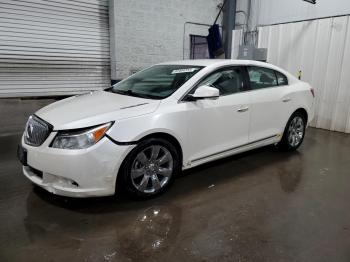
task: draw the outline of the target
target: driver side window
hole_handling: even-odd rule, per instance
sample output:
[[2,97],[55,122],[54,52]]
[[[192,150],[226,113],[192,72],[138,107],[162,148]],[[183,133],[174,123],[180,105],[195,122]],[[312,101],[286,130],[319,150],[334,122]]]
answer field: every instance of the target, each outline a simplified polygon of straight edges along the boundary
[[[240,67],[229,67],[231,68],[226,68],[218,70],[210,74],[201,81],[197,86],[197,88],[204,85],[211,86],[218,89],[220,93],[220,96],[228,95],[244,91],[244,82],[242,73]],[[190,92],[193,94],[195,89]]]

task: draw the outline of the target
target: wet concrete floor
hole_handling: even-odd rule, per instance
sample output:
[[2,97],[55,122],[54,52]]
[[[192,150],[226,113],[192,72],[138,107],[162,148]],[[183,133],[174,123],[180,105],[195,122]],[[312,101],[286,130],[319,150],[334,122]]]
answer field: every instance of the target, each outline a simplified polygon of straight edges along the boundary
[[[21,173],[21,167],[15,157],[16,147],[21,134],[8,132],[0,138],[0,261],[108,261],[350,261],[350,135],[309,128],[303,146],[295,153],[282,153],[271,147],[264,148],[215,162],[187,171],[176,180],[170,191],[160,197],[146,201],[133,201],[123,196],[89,199],[73,199],[55,196],[33,186]],[[14,127],[24,125],[25,119],[19,118],[20,123]]]

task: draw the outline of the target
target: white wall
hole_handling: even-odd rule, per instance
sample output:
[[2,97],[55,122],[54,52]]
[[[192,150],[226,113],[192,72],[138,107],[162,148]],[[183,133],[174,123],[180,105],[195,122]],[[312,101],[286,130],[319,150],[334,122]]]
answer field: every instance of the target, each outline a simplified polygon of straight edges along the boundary
[[[179,60],[183,59],[183,37],[184,23],[188,21],[209,24],[213,23],[219,10],[217,6],[223,0],[173,0],[169,1],[159,0],[111,0],[112,15],[110,15],[111,38],[115,38],[111,41],[111,55],[112,79],[120,79],[130,75],[131,70],[139,70],[155,63],[173,60]],[[186,25],[185,52],[185,58],[189,58],[189,34],[208,35],[208,28],[200,26]]]
[[350,76],[349,72],[350,64],[350,16],[341,17],[303,22],[263,27],[259,31],[259,47],[263,47],[268,48],[268,62],[279,66],[296,75],[300,69],[302,72],[302,80],[309,82],[315,90],[316,95],[315,118],[312,125],[316,127],[343,132],[350,133]]
[[[252,28],[260,24],[270,24],[315,18],[340,15],[346,14],[350,14],[350,0],[317,0],[317,5],[310,4],[301,0],[252,0],[251,15],[250,24]],[[238,9],[247,10],[248,0],[238,0]],[[242,22],[243,18],[240,14],[237,21]]]

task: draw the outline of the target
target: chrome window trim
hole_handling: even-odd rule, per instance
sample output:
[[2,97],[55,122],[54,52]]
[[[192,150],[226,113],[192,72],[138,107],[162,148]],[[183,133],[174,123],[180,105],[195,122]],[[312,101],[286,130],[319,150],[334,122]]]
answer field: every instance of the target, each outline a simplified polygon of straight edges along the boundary
[[269,87],[257,89],[250,89],[250,82],[249,85],[249,89],[240,92],[229,94],[224,95],[220,95],[219,98],[221,97],[233,95],[250,92],[252,91],[256,91],[269,89],[281,87],[290,86],[289,81],[290,83],[290,79],[283,73],[278,70],[276,70],[272,68],[260,66],[252,65],[225,65],[218,67],[209,72],[204,76],[194,83],[192,87],[187,90],[178,100],[178,103],[193,102],[184,100],[185,97],[195,88],[196,88],[199,83],[205,78],[212,73],[218,70],[224,69],[225,68],[238,67],[242,68],[255,67],[259,67],[265,69],[271,70],[275,72],[278,72],[285,76],[289,84],[285,85],[277,85]]

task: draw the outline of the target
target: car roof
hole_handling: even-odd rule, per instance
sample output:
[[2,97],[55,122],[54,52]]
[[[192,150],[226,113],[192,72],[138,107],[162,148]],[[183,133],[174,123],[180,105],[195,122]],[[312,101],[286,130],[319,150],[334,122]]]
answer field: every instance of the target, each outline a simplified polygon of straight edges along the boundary
[[271,64],[266,63],[257,61],[249,60],[243,60],[223,59],[196,59],[194,60],[183,60],[160,63],[160,65],[182,65],[201,66],[205,66],[203,67],[214,65],[242,65],[250,65],[267,66],[271,66]]
[[250,60],[245,60],[223,59],[195,59],[193,60],[183,60],[166,62],[158,64],[159,65],[185,65],[190,66],[217,67],[229,65],[257,66],[269,68],[280,72],[284,74],[288,77],[289,82],[294,82],[298,81],[297,78],[288,72],[272,64],[267,63],[258,61]]

